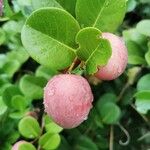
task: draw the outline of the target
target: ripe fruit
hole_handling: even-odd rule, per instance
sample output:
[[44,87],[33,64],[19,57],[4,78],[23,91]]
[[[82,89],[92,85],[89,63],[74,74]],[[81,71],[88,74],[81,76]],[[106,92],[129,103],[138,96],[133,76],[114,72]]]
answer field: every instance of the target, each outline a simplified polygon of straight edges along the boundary
[[84,78],[78,75],[65,74],[63,75],[57,75],[50,80],[47,84],[45,88],[44,95],[44,100],[45,110],[52,118],[57,124],[64,128],[73,128],[77,126],[83,122],[87,117],[91,108],[92,108],[93,95],[89,84]]
[[109,60],[107,64],[108,65],[102,66],[104,67],[99,67],[99,69],[97,73],[94,75],[98,78],[102,80],[111,80],[115,79],[121,75],[124,71],[126,67],[128,59],[127,49],[125,45],[125,44],[121,38],[113,34],[109,33],[104,33],[103,32],[102,37],[109,40],[112,50],[112,55]]
[[0,16],[2,16],[3,4],[3,0],[0,0]]
[[27,143],[24,141],[20,141],[16,143],[15,143],[12,148],[11,150],[19,150],[19,146],[24,143]]

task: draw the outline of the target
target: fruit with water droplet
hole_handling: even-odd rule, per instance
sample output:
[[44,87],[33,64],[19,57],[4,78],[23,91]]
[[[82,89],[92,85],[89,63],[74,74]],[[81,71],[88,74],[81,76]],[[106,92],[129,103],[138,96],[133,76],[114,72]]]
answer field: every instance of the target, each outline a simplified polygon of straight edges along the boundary
[[102,37],[108,40],[110,43],[112,50],[112,54],[107,64],[108,65],[102,66],[104,67],[99,67],[97,73],[94,75],[98,78],[102,80],[111,80],[115,79],[121,75],[124,71],[127,65],[128,59],[127,49],[123,40],[119,37],[113,34],[109,33],[102,33]]
[[91,108],[92,108],[93,95],[89,84],[86,79],[78,75],[64,74],[60,74],[62,75],[57,75],[52,78],[47,84],[44,91],[44,100],[45,110],[57,124],[64,128],[73,128],[81,124],[87,117]]

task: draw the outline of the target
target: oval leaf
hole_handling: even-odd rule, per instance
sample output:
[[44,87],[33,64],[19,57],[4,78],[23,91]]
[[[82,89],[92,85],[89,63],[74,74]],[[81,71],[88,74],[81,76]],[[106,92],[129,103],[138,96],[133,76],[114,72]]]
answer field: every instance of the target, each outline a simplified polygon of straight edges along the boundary
[[23,28],[22,33],[22,41],[24,46],[31,56],[34,59],[41,64],[49,67],[56,70],[60,70],[66,68],[71,64],[75,57],[75,51],[74,49],[76,45],[75,41],[75,37],[80,28],[77,22],[70,14],[65,11],[61,9],[55,8],[42,8],[32,13],[32,15],[27,19],[26,23]]
[[37,77],[29,75],[26,75],[22,77],[19,84],[20,88],[20,89],[25,96],[32,99],[41,99],[43,96],[43,89],[47,82],[47,80],[45,78],[41,77]]
[[142,76],[138,82],[137,87],[138,92],[139,91],[143,91],[141,90],[146,91],[144,90],[150,91],[150,74],[146,74],[148,75],[144,75],[143,78]]
[[41,130],[38,122],[35,118],[28,116],[26,117],[24,117],[19,123],[19,131],[23,137],[24,136],[25,138],[32,139],[33,139],[39,136],[41,132]]
[[81,26],[86,27],[92,26],[97,28],[101,30],[101,31],[110,32],[115,31],[118,26],[120,25],[123,20],[126,10],[126,0],[77,0],[76,11],[77,20],[80,22]]
[[102,121],[107,124],[113,124],[117,123],[118,119],[119,120],[121,113],[120,108],[115,104],[111,102],[104,104],[99,111],[100,111],[101,117],[102,117]]
[[45,133],[44,135],[40,137],[39,141],[39,145],[44,149],[51,150],[56,149],[59,145],[61,140],[59,135],[57,134]]
[[136,100],[135,104],[137,109],[140,113],[145,114],[150,110],[150,91],[143,91],[141,92],[137,92],[135,96],[136,98]]
[[100,37],[101,33],[98,29],[92,27],[88,27],[81,30],[80,31],[77,35],[76,40],[77,44],[78,42],[80,46],[78,50],[77,49],[77,54],[80,59],[86,62],[86,69],[88,74],[93,74],[97,71],[97,67],[106,65],[108,61],[111,56],[111,47],[109,41]]
[[136,28],[138,32],[144,35],[149,36],[150,36],[150,19],[148,20],[149,19],[145,20],[142,20],[142,21],[138,23]]

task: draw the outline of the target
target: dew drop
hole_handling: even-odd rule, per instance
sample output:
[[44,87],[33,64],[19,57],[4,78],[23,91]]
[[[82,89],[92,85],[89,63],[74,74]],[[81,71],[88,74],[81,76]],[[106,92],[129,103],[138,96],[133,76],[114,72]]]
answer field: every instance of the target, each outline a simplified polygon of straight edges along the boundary
[[87,120],[88,119],[87,115],[84,119],[85,120]]

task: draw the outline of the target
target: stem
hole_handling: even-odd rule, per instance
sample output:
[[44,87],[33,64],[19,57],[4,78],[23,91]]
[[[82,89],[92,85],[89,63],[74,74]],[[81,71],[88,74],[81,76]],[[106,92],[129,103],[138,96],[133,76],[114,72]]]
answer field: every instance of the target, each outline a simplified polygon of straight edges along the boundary
[[123,146],[125,146],[129,144],[130,140],[130,136],[127,130],[119,123],[118,124],[118,125],[120,128],[125,134],[127,138],[128,139],[124,142],[121,140],[119,140],[119,144]]
[[110,130],[110,139],[109,146],[109,150],[113,150],[113,146],[114,136],[114,129],[113,125],[111,125]]
[[124,94],[130,85],[128,82],[127,82],[123,88],[122,89],[118,97],[118,102],[121,100]]
[[67,72],[70,74],[71,74],[71,72],[73,69],[75,65],[78,58],[76,57],[73,62],[69,68]]
[[138,112],[133,104],[130,104],[131,107],[140,115],[147,124],[149,124],[149,121],[147,117],[142,114]]

